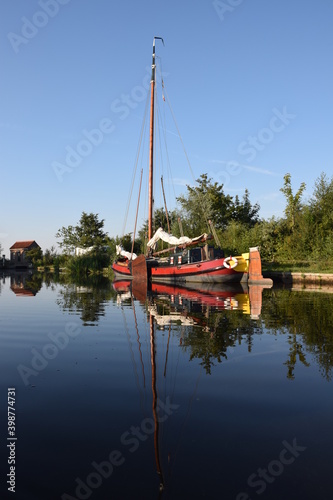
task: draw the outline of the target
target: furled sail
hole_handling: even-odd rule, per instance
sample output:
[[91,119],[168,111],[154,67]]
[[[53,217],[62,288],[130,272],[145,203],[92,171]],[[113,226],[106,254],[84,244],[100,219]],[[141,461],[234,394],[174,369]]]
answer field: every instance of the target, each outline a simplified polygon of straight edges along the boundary
[[185,236],[178,238],[166,232],[160,227],[146,245],[154,250],[158,241],[161,240],[168,243],[172,245],[179,246],[185,245],[202,241],[205,241],[209,236],[205,233],[195,238],[190,238]]
[[138,256],[134,253],[128,252],[123,249],[121,245],[116,245],[116,254],[125,257],[130,260],[135,260],[137,257]]
[[75,256],[82,256],[87,254],[93,250],[95,248],[92,246],[86,248],[76,247],[75,248]]

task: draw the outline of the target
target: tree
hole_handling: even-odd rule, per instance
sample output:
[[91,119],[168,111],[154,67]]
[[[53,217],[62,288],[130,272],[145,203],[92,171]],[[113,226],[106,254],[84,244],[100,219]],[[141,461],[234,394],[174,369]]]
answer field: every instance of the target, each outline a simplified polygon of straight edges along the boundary
[[46,249],[43,256],[43,262],[45,266],[48,266],[53,264],[57,256],[57,253],[55,248],[53,245],[49,248],[51,249]]
[[325,173],[321,173],[320,177],[316,181],[313,197],[310,203],[310,212],[317,231],[319,230],[322,236],[326,236],[328,232],[333,231],[333,177],[329,181]]
[[235,198],[233,212],[232,217],[234,221],[240,222],[245,225],[249,227],[253,227],[259,220],[259,212],[260,208],[259,204],[252,205],[250,201],[249,192],[246,188],[244,193],[242,202],[240,202],[237,194]]
[[33,248],[30,250],[26,251],[26,257],[29,262],[31,262],[32,266],[35,267],[42,264],[43,253],[40,247],[35,247],[37,248]]
[[208,230],[208,221],[212,220],[217,229],[221,229],[225,228],[232,215],[233,204],[231,195],[225,195],[223,191],[223,184],[212,183],[212,179],[208,178],[207,174],[201,174],[200,178],[196,180],[197,184],[195,187],[187,186],[187,196],[182,195],[176,199],[181,205],[184,221],[184,225],[189,233],[188,236],[195,236]]
[[100,221],[97,214],[81,212],[82,214],[78,225],[74,226],[62,227],[56,234],[56,238],[61,239],[59,246],[67,253],[72,253],[76,247],[86,248],[93,247],[97,250],[99,250],[106,245],[107,239],[107,233],[103,232],[104,223],[104,219]]
[[302,182],[296,194],[293,195],[291,184],[291,174],[287,173],[284,177],[284,186],[279,190],[284,194],[286,198],[287,203],[284,213],[285,211],[286,218],[292,233],[295,228],[297,215],[300,213],[302,205],[301,204],[301,198],[304,191],[306,187],[306,183]]

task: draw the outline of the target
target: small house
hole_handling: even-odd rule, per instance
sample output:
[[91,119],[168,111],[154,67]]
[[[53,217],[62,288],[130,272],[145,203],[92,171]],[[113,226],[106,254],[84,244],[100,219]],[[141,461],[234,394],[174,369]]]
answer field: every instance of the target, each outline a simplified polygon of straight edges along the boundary
[[29,266],[29,261],[28,261],[25,253],[35,248],[40,248],[38,244],[37,244],[35,240],[31,240],[29,241],[18,241],[13,244],[10,248],[10,261],[11,265],[16,267],[25,266]]

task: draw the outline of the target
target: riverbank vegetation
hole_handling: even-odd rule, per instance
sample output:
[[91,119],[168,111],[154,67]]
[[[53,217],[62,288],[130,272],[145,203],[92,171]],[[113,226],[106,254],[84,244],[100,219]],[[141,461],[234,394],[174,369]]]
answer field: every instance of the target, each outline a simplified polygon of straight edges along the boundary
[[[281,190],[285,197],[284,218],[273,217],[266,220],[259,217],[260,205],[251,203],[249,193],[246,189],[242,200],[238,196],[234,198],[224,193],[223,186],[213,182],[206,174],[201,175],[195,187],[187,186],[187,193],[177,198],[181,209],[168,215],[171,222],[171,232],[179,237],[182,232],[191,237],[206,232],[210,220],[215,222],[211,228],[226,254],[237,254],[245,252],[252,246],[259,246],[264,268],[268,270],[285,270],[311,272],[333,272],[333,176],[330,180],[324,172],[316,180],[312,198],[304,203],[302,199],[306,185],[302,183],[294,193],[292,188],[291,176],[288,172],[284,177],[284,183]],[[161,208],[157,213],[157,228],[160,224],[166,228],[166,214]],[[144,237],[145,227],[140,233],[141,243]]]
[[[210,231],[214,234],[216,246],[220,243],[226,254],[236,255],[245,252],[252,246],[259,246],[264,269],[271,270],[314,272],[333,272],[333,176],[330,180],[325,173],[320,174],[315,183],[312,197],[306,201],[302,201],[306,186],[303,182],[295,191],[292,187],[291,175],[286,173],[281,191],[285,198],[284,216],[267,219],[260,219],[259,214],[260,206],[250,202],[250,194],[246,189],[242,198],[225,194],[222,184],[212,181],[207,174],[202,174],[194,187],[187,186],[187,192],[177,199],[179,208],[168,213],[168,222],[165,210],[161,208],[155,209],[155,229],[161,226],[167,230],[169,224],[171,233],[177,236],[184,234],[191,237]],[[62,253],[58,255],[53,247],[42,255],[31,255],[33,266],[43,266],[58,271],[62,269],[73,275],[80,276],[92,273],[101,273],[109,269],[116,254],[116,245],[121,243],[125,250],[131,251],[132,247],[131,235],[111,237],[104,231],[104,220],[99,220],[98,214],[83,212],[80,221],[76,226],[63,227],[56,233]],[[139,231],[134,247],[136,253],[144,252],[147,241],[147,221]]]

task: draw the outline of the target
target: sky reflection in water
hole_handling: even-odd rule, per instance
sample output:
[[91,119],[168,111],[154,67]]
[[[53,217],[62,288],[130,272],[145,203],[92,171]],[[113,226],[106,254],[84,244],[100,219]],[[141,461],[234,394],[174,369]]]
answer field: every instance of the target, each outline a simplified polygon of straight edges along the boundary
[[[108,279],[80,284],[45,282],[35,276],[21,276],[1,279],[0,299],[2,415],[6,415],[7,387],[16,387],[16,483],[17,499],[85,498],[148,499],[221,498],[232,499],[331,498],[332,485],[331,463],[333,440],[331,424],[333,415],[332,380],[333,352],[332,326],[333,295],[323,292],[297,291],[273,289],[260,291],[252,305],[246,289],[193,290],[156,287],[148,297],[136,290],[136,297],[122,284],[116,291]],[[6,445],[1,445],[3,497],[7,494],[4,480],[8,470]],[[7,419],[1,419],[2,444],[7,438]],[[260,316],[257,308],[262,295]]]

